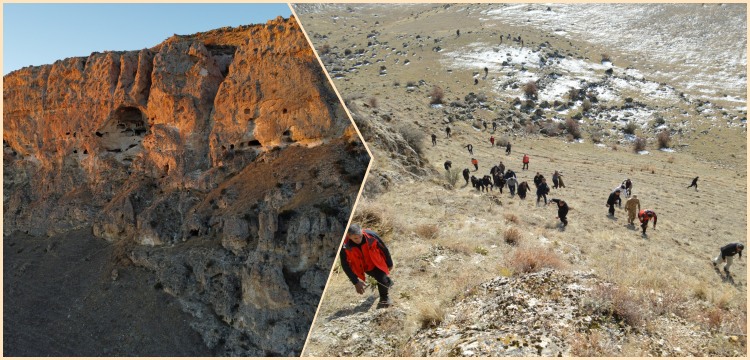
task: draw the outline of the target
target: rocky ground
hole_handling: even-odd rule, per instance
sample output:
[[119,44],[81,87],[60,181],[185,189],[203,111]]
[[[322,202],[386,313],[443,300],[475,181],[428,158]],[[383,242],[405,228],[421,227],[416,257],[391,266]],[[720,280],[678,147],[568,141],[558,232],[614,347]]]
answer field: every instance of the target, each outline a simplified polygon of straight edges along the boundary
[[[349,282],[335,268],[303,354],[311,356],[477,355],[663,356],[667,355],[740,356],[746,353],[746,266],[744,260],[735,263],[730,278],[713,269],[709,261],[723,244],[746,241],[746,86],[735,80],[746,78],[744,56],[714,48],[715,54],[697,54],[682,66],[672,67],[667,57],[654,55],[633,43],[653,41],[628,37],[619,44],[607,43],[580,30],[619,16],[616,23],[634,26],[629,9],[590,11],[587,25],[564,15],[576,12],[562,4],[548,5],[295,5],[296,11],[375,157],[354,220],[382,234],[394,256],[394,309],[374,310],[375,295],[357,296]],[[567,188],[552,190],[550,197],[560,197],[570,203],[569,227],[561,229],[552,208],[536,205],[533,191],[525,201],[496,190],[482,193],[465,185],[460,173],[472,157],[479,159],[479,177],[500,161],[530,183],[537,170],[550,182],[553,171],[562,171]],[[625,212],[619,208],[614,218],[606,217],[606,196],[625,178],[631,178],[643,206],[659,213],[658,227],[642,237],[638,228],[627,226]],[[726,86],[698,89],[689,82],[718,76],[726,80]],[[671,21],[693,8],[664,6],[656,10]],[[512,155],[488,142],[493,135],[498,143],[512,142]],[[745,30],[718,34],[744,43]],[[522,154],[531,155],[531,171],[520,171]],[[700,176],[700,191],[685,189],[694,176]],[[697,17],[703,19],[727,10],[713,8]],[[712,65],[714,55],[738,61]],[[535,82],[537,93],[525,93],[528,82]],[[669,144],[660,146],[658,136],[669,134]],[[645,140],[645,148],[633,151],[637,139]],[[452,172],[443,170],[445,160],[453,161]],[[684,38],[659,32],[683,45]],[[519,240],[511,245],[506,239],[514,232]],[[437,134],[437,145],[431,145],[429,135]],[[473,157],[463,146],[474,144]],[[452,127],[452,137],[446,137],[444,127]],[[537,264],[528,271],[521,263]]]
[[[299,355],[370,158],[294,18],[276,18],[265,24],[223,28],[192,35],[176,35],[147,50],[98,53],[14,71],[4,77],[3,170],[4,244],[19,250],[4,252],[4,263],[14,265],[6,274],[5,337],[14,341],[4,355],[91,355],[250,355]],[[30,266],[56,253],[33,252],[39,259],[30,258],[29,248],[65,242],[58,249],[73,249],[50,266]],[[129,290],[136,300],[143,295],[150,305],[135,309],[125,296]],[[157,322],[166,315],[171,319],[137,336],[126,333]],[[96,330],[101,340],[77,344],[75,340]],[[129,287],[91,297],[98,288],[119,289],[125,278]],[[52,340],[44,346],[24,348],[38,337]],[[59,274],[67,274],[66,284],[80,284],[60,291]],[[109,280],[110,270],[123,275],[121,280]],[[173,342],[172,335],[193,334]],[[151,345],[172,342],[162,350]],[[106,245],[91,239],[91,235],[107,241]],[[43,298],[48,293],[60,293],[52,299]],[[121,310],[116,300],[125,301]]]

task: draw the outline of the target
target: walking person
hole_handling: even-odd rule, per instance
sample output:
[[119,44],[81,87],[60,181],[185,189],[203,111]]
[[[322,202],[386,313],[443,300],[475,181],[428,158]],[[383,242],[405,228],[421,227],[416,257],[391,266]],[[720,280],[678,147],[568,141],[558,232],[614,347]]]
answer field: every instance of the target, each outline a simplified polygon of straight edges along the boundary
[[515,173],[511,170],[508,170],[508,172],[506,172],[505,177],[506,183],[510,191],[511,197],[515,196],[516,187],[518,183]]
[[468,151],[470,155],[473,155],[473,148],[472,144],[467,144],[465,147]]
[[445,170],[450,172],[450,170],[452,166],[452,162],[449,160],[444,163],[444,166]]
[[624,208],[628,213],[628,224],[634,226],[634,221],[638,212],[641,210],[640,202],[637,197],[637,195],[632,195],[630,199],[626,203]]
[[528,191],[530,191],[530,187],[526,181],[519,183],[517,190],[520,199],[524,200],[526,197]]
[[472,165],[474,165],[475,169],[475,171],[478,171],[478,160],[474,158],[472,158],[471,161]]
[[522,160],[523,165],[522,170],[528,170],[529,164],[529,156],[526,154],[524,154]]
[[432,145],[434,146],[436,145],[436,141],[437,137],[434,133],[431,136],[432,141]]
[[549,193],[550,189],[546,182],[546,179],[542,178],[540,183],[538,187],[537,188],[537,206],[539,206],[539,202],[543,197],[545,206],[547,205],[547,194]]
[[470,175],[470,170],[467,168],[465,168],[462,173],[464,180],[465,178],[466,184],[467,186],[469,181]]
[[742,254],[742,250],[744,249],[744,245],[740,243],[730,243],[720,248],[720,252],[719,256],[712,261],[714,268],[719,264],[726,262],[726,264],[723,269],[729,275],[729,268],[732,264],[734,255],[738,254],[741,260]]
[[367,285],[365,275],[369,275],[376,280],[380,299],[377,308],[385,308],[391,306],[388,292],[393,283],[389,276],[393,266],[393,262],[389,250],[379,236],[373,231],[368,229],[364,230],[357,224],[352,224],[347,231],[347,235],[340,253],[341,265],[344,272],[353,284],[358,294],[363,294]]
[[510,155],[511,153],[511,144],[509,140],[506,145],[506,155]]
[[695,177],[692,181],[690,185],[690,186],[686,187],[689,189],[691,187],[695,187],[696,192],[698,190],[697,185],[697,184],[699,177]]
[[559,188],[560,180],[559,182],[560,176],[560,175],[558,171],[557,170],[553,173],[552,177],[553,185],[553,189],[555,189]]
[[447,126],[445,129],[446,134],[446,138],[450,138],[451,136],[451,130],[450,126]]
[[491,146],[494,147],[495,140],[494,136],[491,136],[490,139]]
[[495,132],[497,128],[497,122],[493,120],[492,123],[492,128],[493,132]]
[[646,235],[646,231],[649,220],[653,219],[653,228],[654,230],[657,222],[657,217],[656,213],[652,210],[648,209],[645,210],[641,210],[638,214],[638,217],[641,223],[642,233],[642,235]]
[[569,208],[566,202],[560,199],[550,199],[549,203],[556,203],[558,207],[558,214],[557,218],[559,218],[562,223],[564,228],[567,226],[568,222],[566,217],[569,210]]
[[615,211],[614,207],[615,203],[620,202],[621,202],[620,195],[620,191],[621,190],[617,189],[616,190],[612,192],[609,196],[606,204],[609,208],[609,215],[610,217],[614,217]]

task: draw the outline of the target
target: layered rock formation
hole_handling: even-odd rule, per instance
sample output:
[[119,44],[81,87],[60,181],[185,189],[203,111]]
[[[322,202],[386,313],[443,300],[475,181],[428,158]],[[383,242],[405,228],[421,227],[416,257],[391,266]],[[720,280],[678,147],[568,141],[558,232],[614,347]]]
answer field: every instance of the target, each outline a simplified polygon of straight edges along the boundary
[[184,309],[195,316],[194,326],[208,346],[225,355],[292,355],[300,352],[366,168],[370,160],[295,20],[278,18],[266,24],[219,29],[188,36],[175,35],[155,47],[138,51],[94,53],[89,56],[60,60],[51,65],[24,68],[4,76],[4,237],[20,232],[40,237],[91,227],[94,234],[117,245],[120,264],[135,264],[155,271],[163,290],[179,298]]

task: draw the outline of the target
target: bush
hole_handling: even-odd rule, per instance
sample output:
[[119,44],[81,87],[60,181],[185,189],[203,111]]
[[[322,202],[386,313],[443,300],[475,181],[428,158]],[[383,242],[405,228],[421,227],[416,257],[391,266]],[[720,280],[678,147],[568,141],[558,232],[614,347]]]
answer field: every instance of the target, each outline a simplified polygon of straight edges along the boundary
[[415,227],[415,232],[420,238],[425,239],[432,239],[436,238],[439,232],[439,227],[434,224],[422,224]]
[[580,92],[582,92],[578,89],[573,88],[569,90],[567,96],[569,101],[573,102],[574,101],[578,100],[580,96]]
[[519,223],[519,218],[515,214],[505,213],[504,216],[505,220],[512,223],[517,224]]
[[611,62],[611,59],[609,54],[604,53],[602,54],[601,55],[601,62]]
[[399,128],[399,132],[410,148],[414,150],[419,156],[423,155],[423,143],[424,133],[413,127],[409,125],[404,124]]
[[591,133],[591,138],[594,143],[597,144],[601,143],[604,136],[604,132],[601,130],[596,130]]
[[319,49],[319,53],[322,55],[328,54],[329,53],[331,48],[329,44],[323,44]]
[[646,146],[646,140],[642,138],[638,137],[637,137],[634,142],[633,145],[633,151],[637,153],[638,152],[645,150]]
[[442,104],[444,103],[444,97],[445,95],[443,89],[438,86],[433,86],[433,88],[431,92],[430,93],[430,103],[431,105]]
[[567,119],[565,123],[565,127],[568,133],[574,137],[576,139],[582,138],[581,137],[581,131],[578,122],[572,119]]
[[623,128],[623,132],[626,134],[634,135],[637,128],[636,124],[632,122],[628,122],[628,124]]
[[377,98],[373,97],[371,97],[370,99],[369,97],[367,104],[372,108],[376,108],[378,107],[378,103]]
[[559,128],[556,122],[548,122],[545,126],[544,130],[546,135],[551,137],[555,137],[559,135]]
[[590,100],[589,99],[585,99],[582,104],[582,108],[584,112],[588,111],[592,108],[592,104]]
[[538,94],[538,87],[535,81],[530,81],[523,85],[523,91],[527,99],[536,99]]
[[529,248],[517,249],[511,256],[508,265],[513,271],[514,274],[534,273],[539,271],[545,268],[558,269],[563,267],[563,262],[554,252],[544,248],[534,247],[536,248]]
[[665,129],[657,135],[657,140],[660,149],[663,148],[669,148],[671,137],[669,131]]
[[504,241],[509,244],[514,246],[519,244],[522,238],[522,235],[520,231],[516,228],[511,227],[511,228],[506,229],[504,233]]
[[538,133],[539,129],[538,128],[535,124],[531,123],[528,123],[524,129],[527,134],[531,134],[532,135]]
[[352,223],[357,224],[364,228],[376,229],[378,234],[385,239],[384,237],[390,235],[394,230],[394,225],[390,216],[384,215],[384,211],[380,208],[366,205],[359,205],[356,210],[352,218]]
[[422,329],[432,328],[440,325],[443,321],[445,316],[445,312],[443,307],[434,304],[423,302],[417,305],[418,313],[418,321]]
[[459,180],[459,172],[457,171],[447,171],[444,176],[447,182],[453,190],[455,187]]

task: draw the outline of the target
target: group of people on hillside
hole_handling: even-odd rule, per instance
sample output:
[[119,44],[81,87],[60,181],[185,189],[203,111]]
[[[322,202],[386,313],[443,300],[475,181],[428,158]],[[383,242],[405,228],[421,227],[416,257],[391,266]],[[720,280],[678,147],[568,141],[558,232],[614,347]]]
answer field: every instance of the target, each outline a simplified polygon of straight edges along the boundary
[[[355,287],[356,293],[363,294],[367,286],[366,275],[371,277],[376,284],[380,298],[377,308],[385,308],[393,305],[388,294],[393,282],[389,275],[394,265],[389,251],[383,240],[372,230],[362,228],[355,223],[349,227],[340,255],[342,269]],[[606,204],[610,218],[615,216],[615,205],[622,208],[622,195],[627,198],[624,208],[628,215],[627,220],[629,226],[635,226],[635,218],[639,219],[643,237],[652,219],[654,230],[657,223],[657,213],[651,209],[641,209],[641,202],[637,195],[633,194],[633,183],[628,177],[609,194]],[[489,175],[479,179],[470,175],[469,167],[462,170],[467,185],[471,176],[472,182],[491,179],[493,184],[502,193],[506,184],[512,197],[517,193],[521,199],[525,199],[527,194],[531,189],[526,181],[520,182],[515,172],[508,168],[501,162],[492,167]],[[551,190],[544,176],[538,171],[533,179],[536,191],[538,207],[543,200],[545,206],[554,203],[557,209],[557,216],[563,229],[568,225],[567,216],[570,208],[566,201],[558,198],[546,199]],[[714,267],[724,263],[724,270],[729,276],[729,268],[732,264],[734,254],[742,258],[743,243],[732,243],[721,247],[719,255],[711,260]],[[556,169],[552,175],[552,189],[566,188],[562,174]],[[522,156],[522,170],[528,170],[530,161],[528,154]],[[471,163],[475,171],[479,170],[478,159],[471,157]],[[698,177],[694,177],[689,188],[693,187],[697,190]],[[444,164],[446,171],[451,171],[452,163],[449,159]],[[511,154],[511,143],[506,141],[506,156]],[[472,157],[474,154],[472,145],[468,143],[465,147]],[[451,127],[446,127],[446,137],[451,138]],[[436,146],[437,136],[432,133],[432,143]],[[495,146],[494,136],[489,138],[491,146]]]

